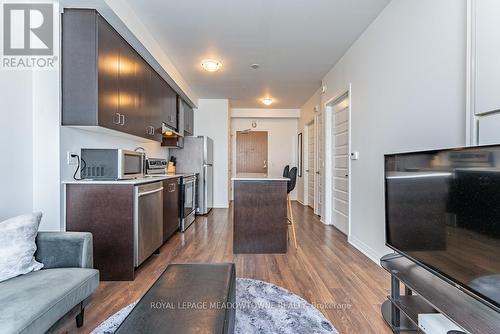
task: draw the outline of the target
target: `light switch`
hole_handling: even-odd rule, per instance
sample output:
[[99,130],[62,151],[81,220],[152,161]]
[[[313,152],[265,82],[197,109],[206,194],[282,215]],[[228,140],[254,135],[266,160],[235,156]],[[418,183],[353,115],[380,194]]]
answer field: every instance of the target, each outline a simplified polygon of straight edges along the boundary
[[351,160],[358,160],[359,158],[359,153],[358,151],[355,151],[351,152],[350,156]]

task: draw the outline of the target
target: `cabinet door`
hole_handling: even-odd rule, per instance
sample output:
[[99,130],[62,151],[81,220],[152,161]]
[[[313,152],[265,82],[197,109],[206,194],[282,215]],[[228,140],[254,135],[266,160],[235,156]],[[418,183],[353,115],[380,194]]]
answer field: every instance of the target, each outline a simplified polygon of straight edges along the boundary
[[153,139],[161,142],[161,130],[163,118],[164,103],[163,88],[162,84],[163,80],[156,71],[152,70],[152,86],[153,100],[152,98],[153,106],[149,118],[150,125],[154,128],[154,134]]
[[164,193],[163,200],[164,198],[163,209],[163,242],[165,242],[178,230],[179,226],[179,183],[179,179],[173,179],[165,180],[163,185],[164,189]]
[[[98,51],[97,57],[98,67],[98,125],[113,129],[121,130],[121,118],[119,112],[119,74],[120,52],[120,37],[115,31],[102,17],[98,15],[97,25]],[[73,79],[78,81],[78,78]]]
[[498,32],[500,31],[500,1],[496,0],[478,0],[474,2],[476,7],[475,28],[475,50],[476,54],[475,75],[476,94],[475,101],[475,110],[476,114],[480,114],[497,110],[500,110],[500,96],[499,92],[500,82],[500,62],[499,58],[500,52],[500,40]]
[[136,124],[140,123],[141,116],[140,103],[138,91],[138,76],[135,74],[138,69],[139,58],[135,51],[122,37],[119,38],[120,46],[119,81],[119,112],[121,116],[121,131],[131,134],[140,135],[142,134],[136,133]]
[[185,122],[185,126],[184,130],[187,134],[192,135],[194,134],[194,116],[193,109],[184,101],[182,101],[184,113]]
[[163,101],[165,123],[174,129],[178,129],[177,100],[177,95],[173,89],[163,80],[163,88],[162,86],[163,96],[164,100]]

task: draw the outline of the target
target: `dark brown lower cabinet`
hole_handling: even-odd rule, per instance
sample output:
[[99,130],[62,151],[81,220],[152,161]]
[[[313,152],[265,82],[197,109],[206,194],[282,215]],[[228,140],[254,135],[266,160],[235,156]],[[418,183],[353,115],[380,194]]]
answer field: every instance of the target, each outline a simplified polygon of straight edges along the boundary
[[163,208],[163,242],[166,242],[174,233],[178,231],[179,227],[179,206],[180,202],[179,193],[179,178],[172,179],[164,180],[163,185],[164,189],[163,198],[164,203]]
[[[66,231],[89,232],[93,234],[93,249],[94,267],[100,271],[100,279],[106,281],[125,281],[134,280],[134,190],[134,184],[77,184],[66,184]],[[178,230],[179,198],[178,178],[163,180],[163,193],[164,197],[163,204],[163,231],[161,237],[164,243]]]
[[243,253],[257,254],[268,253],[287,253],[287,211],[286,207],[287,195],[287,181],[251,180],[234,180],[234,188],[233,249],[234,254]]
[[91,232],[93,236],[93,249],[94,267],[100,271],[100,279],[116,281],[134,280],[134,185],[130,184],[125,185],[101,184],[66,184],[66,231]]

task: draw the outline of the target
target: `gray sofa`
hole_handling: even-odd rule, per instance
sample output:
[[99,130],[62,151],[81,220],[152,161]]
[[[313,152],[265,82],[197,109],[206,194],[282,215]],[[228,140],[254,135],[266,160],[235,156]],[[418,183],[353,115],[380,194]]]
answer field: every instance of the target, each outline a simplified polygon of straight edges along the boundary
[[44,333],[52,330],[61,318],[72,312],[79,313],[76,317],[77,327],[82,327],[83,321],[84,309],[88,299],[98,286],[99,282],[99,272],[93,268],[92,247],[92,234],[82,232],[39,232],[36,240],[37,248],[35,255],[36,260],[44,264],[44,269],[0,282],[0,315],[1,333]]

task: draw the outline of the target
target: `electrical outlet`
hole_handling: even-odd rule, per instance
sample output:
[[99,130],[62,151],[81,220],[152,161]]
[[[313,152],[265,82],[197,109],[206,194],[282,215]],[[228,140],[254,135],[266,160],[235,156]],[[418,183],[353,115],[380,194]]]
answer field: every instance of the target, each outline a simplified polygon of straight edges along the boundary
[[73,152],[67,152],[67,164],[70,165],[76,165],[78,164],[78,160],[76,156],[72,157],[72,155],[77,155],[77,153]]

